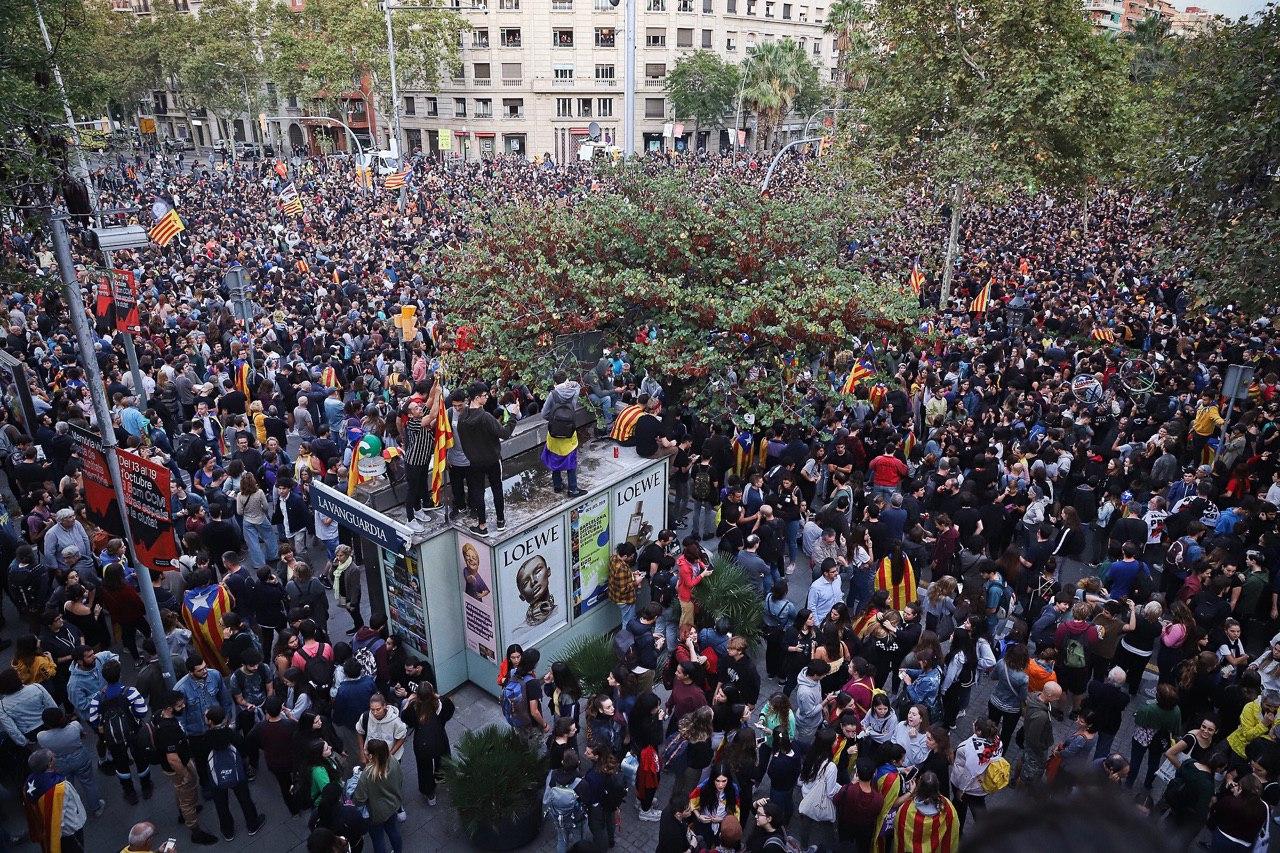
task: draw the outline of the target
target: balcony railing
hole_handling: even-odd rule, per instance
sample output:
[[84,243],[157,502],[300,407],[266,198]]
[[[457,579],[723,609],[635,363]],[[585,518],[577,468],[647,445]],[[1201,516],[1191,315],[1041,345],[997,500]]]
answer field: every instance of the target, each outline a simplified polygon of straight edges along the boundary
[[502,85],[505,87],[518,87],[523,85],[523,78],[502,78]]
[[487,88],[492,86],[492,78],[475,78],[472,84],[476,87],[483,87]]
[[660,78],[645,78],[644,85],[647,88],[663,88],[665,85],[665,77]]

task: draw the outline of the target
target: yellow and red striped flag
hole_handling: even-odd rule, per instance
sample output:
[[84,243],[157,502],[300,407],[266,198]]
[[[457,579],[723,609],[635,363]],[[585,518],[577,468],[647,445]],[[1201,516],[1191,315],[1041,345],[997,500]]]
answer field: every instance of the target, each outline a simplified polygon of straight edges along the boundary
[[1114,343],[1116,339],[1115,331],[1100,327],[1096,327],[1092,332],[1092,339],[1108,343]]
[[226,588],[219,584],[190,589],[184,594],[181,614],[184,622],[192,634],[194,646],[208,665],[226,675],[227,667],[221,650],[223,642],[221,619],[232,607],[232,596]]
[[992,282],[988,282],[972,301],[969,307],[970,311],[976,313],[984,313],[988,310],[988,306],[991,295]]
[[167,211],[157,220],[148,233],[150,240],[163,248],[168,245],[177,234],[185,230],[185,226],[175,208],[169,207]]
[[431,493],[433,502],[438,506],[443,485],[445,472],[447,465],[447,452],[454,444],[454,436],[449,415],[450,407],[446,402],[442,387],[441,402],[435,428],[434,456],[431,477]]
[[913,262],[908,281],[912,291],[916,296],[920,296],[925,279],[923,274],[919,267],[918,263]]
[[252,396],[250,385],[250,378],[251,368],[249,364],[246,360],[241,359],[236,361],[233,368],[233,382],[237,390],[244,394],[248,397]]
[[362,186],[368,188],[372,188],[373,184],[373,175],[371,169],[357,165],[355,168],[357,186]]
[[887,392],[887,387],[881,383],[876,383],[869,391],[868,399],[873,408],[877,410],[880,408],[885,396]]
[[632,404],[623,409],[615,418],[613,427],[609,437],[617,442],[624,443],[631,440],[637,421],[644,412],[644,406],[637,404]]
[[393,173],[387,176],[384,181],[384,189],[391,191],[397,191],[405,187],[412,172],[411,167],[406,167],[400,172]]
[[910,800],[900,807],[894,819],[892,849],[897,853],[954,853],[959,849],[960,835],[958,814],[953,804],[946,797],[939,797],[938,802],[939,809],[926,812],[920,809],[916,801]]
[[902,450],[904,461],[909,461],[912,453],[916,444],[916,438],[914,429],[909,430],[902,444]]
[[53,770],[33,774],[28,780],[21,795],[28,822],[29,838],[39,844],[43,853],[62,853],[62,829],[67,781],[63,775]]
[[1025,276],[1030,273],[1030,268],[1029,259],[1025,257],[1021,257],[1019,263],[1018,270],[1021,275]]
[[304,258],[300,258],[295,265],[297,272],[304,275],[309,274],[311,270],[309,263]]
[[292,181],[285,184],[280,190],[277,202],[279,209],[284,213],[294,215],[301,215],[303,211],[303,203],[301,197]]
[[853,394],[855,389],[860,382],[868,378],[874,374],[873,368],[863,360],[855,361],[841,388],[841,393],[848,395]]

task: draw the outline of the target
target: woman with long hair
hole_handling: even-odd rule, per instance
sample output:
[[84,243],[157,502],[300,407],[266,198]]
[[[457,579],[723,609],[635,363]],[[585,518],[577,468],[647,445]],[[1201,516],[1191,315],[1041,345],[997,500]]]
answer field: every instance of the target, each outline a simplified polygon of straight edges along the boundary
[[129,652],[136,666],[140,658],[137,646],[138,635],[150,636],[150,631],[147,625],[142,601],[136,589],[125,582],[123,569],[118,563],[111,563],[103,569],[101,586],[98,592],[98,600],[106,610],[113,622],[119,628],[124,648]]
[[888,593],[888,603],[893,610],[900,610],[907,605],[915,602],[919,596],[915,570],[910,561],[903,553],[901,541],[896,541],[891,545],[889,554],[881,560],[875,575],[874,590]]
[[929,584],[922,602],[925,630],[932,631],[945,641],[955,629],[955,597],[958,583],[954,577],[947,575]]
[[243,535],[247,548],[246,564],[252,569],[260,568],[277,560],[279,544],[276,529],[271,520],[272,511],[268,497],[260,486],[254,473],[246,472],[240,478],[239,492],[236,497],[236,514],[240,516]]
[[665,713],[660,699],[649,690],[638,696],[629,719],[631,738],[630,750],[638,759],[635,789],[640,819],[646,821],[657,821],[661,819],[661,810],[653,806],[660,779],[660,770],[658,754],[663,742],[663,721]]
[[[42,727],[31,746],[49,750],[54,753],[57,769],[71,781],[81,796],[86,811],[98,816],[106,807],[92,754],[85,741],[86,734],[81,723],[57,707],[47,707],[42,712]],[[44,690],[38,686],[22,688],[26,690]]]
[[971,692],[978,679],[978,657],[975,643],[971,634],[967,628],[957,628],[952,635],[950,648],[944,661],[942,687],[943,723],[948,729],[954,727],[960,711],[967,708]]
[[546,751],[547,765],[552,768],[557,768],[561,766],[564,753],[575,748],[578,731],[577,722],[567,718],[557,718],[554,723],[551,731],[546,740]]
[[1220,664],[1217,654],[1212,651],[1205,650],[1195,656],[1184,661],[1179,667],[1176,680],[1182,723],[1195,726],[1203,716],[1212,711],[1215,697],[1221,684]]
[[892,741],[897,727],[898,720],[888,696],[882,693],[878,693],[873,696],[870,709],[862,721],[862,736],[880,745]]
[[57,667],[50,652],[40,650],[38,638],[32,634],[25,634],[17,637],[14,642],[14,653],[11,666],[16,670],[23,685],[43,684],[56,677]]
[[942,672],[938,665],[939,656],[934,648],[918,649],[915,655],[917,666],[900,670],[899,674],[904,686],[904,693],[911,702],[923,705],[934,719],[942,718],[941,686],[942,682]]
[[322,791],[331,784],[342,784],[341,774],[331,745],[322,738],[314,738],[307,742],[299,770],[304,786],[302,790],[306,791],[306,802],[312,809],[318,805]]
[[783,692],[789,694],[795,689],[800,671],[809,664],[817,641],[816,622],[812,611],[807,608],[803,608],[798,611],[792,624],[784,633],[783,645],[785,656],[783,669],[785,678]]
[[713,713],[710,706],[704,706],[687,713],[680,721],[676,729],[687,745],[684,756],[685,767],[678,783],[678,788],[689,789],[702,777],[703,771],[712,764],[714,753],[712,745],[713,723]]
[[813,742],[802,763],[799,780],[801,795],[792,826],[803,848],[813,843],[821,847],[836,840],[835,826],[836,814],[832,799],[839,788],[837,769],[831,758],[836,735],[833,729],[823,729],[816,734]]
[[786,630],[793,622],[797,609],[796,605],[788,599],[789,589],[788,581],[784,578],[775,582],[764,603],[763,630],[766,643],[765,661],[766,675],[772,679],[784,674],[785,651],[783,641]]
[[296,633],[290,630],[281,630],[276,636],[275,642],[271,650],[272,660],[274,664],[277,678],[283,678],[286,672],[292,665],[292,658],[301,646],[300,640]]
[[606,693],[594,694],[589,702],[586,711],[586,744],[609,750],[613,755],[623,755],[626,742],[626,728],[611,695]]
[[924,704],[912,704],[907,709],[905,714],[895,728],[893,741],[903,747],[905,758],[905,766],[915,767],[922,763],[928,755],[927,734],[930,723],[929,709]]
[[568,718],[577,722],[580,714],[580,702],[582,695],[582,686],[579,678],[572,670],[568,663],[563,661],[555,661],[544,676],[542,688],[544,693],[548,698],[549,722],[561,718]]
[[941,792],[946,796],[950,796],[951,787],[949,777],[950,768],[954,759],[949,730],[946,725],[936,724],[927,729],[925,741],[929,753],[916,767],[918,774],[931,772],[938,776]]
[[694,808],[694,830],[704,838],[708,847],[714,847],[717,842],[721,822],[730,815],[740,819],[741,807],[739,793],[732,781],[730,772],[721,765],[711,766],[707,779],[690,795],[690,803]]
[[452,700],[437,693],[432,683],[425,680],[419,683],[417,690],[406,699],[400,716],[412,730],[412,743],[417,769],[419,791],[429,805],[434,806],[436,802],[436,788],[442,773],[442,761],[451,755],[451,750],[446,725],[456,711]]
[[[1183,601],[1175,601],[1169,606],[1168,620],[1161,629],[1159,641],[1156,645],[1156,660],[1159,683],[1174,683],[1178,666],[1187,658],[1198,652],[1198,642],[1201,632],[1190,608]],[[1275,661],[1275,667],[1280,673],[1280,656]],[[1262,666],[1258,666],[1258,671],[1262,673]]]
[[767,701],[755,725],[760,732],[761,739],[759,750],[756,778],[757,782],[763,779],[774,748],[775,732],[780,731],[790,739],[795,737],[796,723],[790,701],[785,693],[779,692],[772,695]]
[[520,644],[512,644],[507,647],[504,657],[498,668],[497,683],[500,688],[505,686],[518,667],[524,651]]
[[959,849],[960,837],[960,826],[957,810],[950,800],[940,792],[940,776],[932,772],[924,772],[917,778],[910,799],[900,805],[893,819],[892,834],[892,849],[898,851],[911,851],[921,853],[954,853]]
[[1025,645],[1015,644],[1008,649],[992,671],[994,686],[988,702],[988,719],[1000,726],[1001,741],[1006,744],[1010,742],[1026,701],[1029,681],[1026,671],[1030,659]]
[[368,810],[370,823],[369,832],[375,853],[402,853],[403,845],[397,815],[403,804],[403,778],[399,761],[392,760],[388,744],[378,739],[367,741],[366,748],[369,759],[357,783],[353,798],[356,803],[364,804]]
[[592,761],[592,767],[584,776],[580,787],[581,795],[588,810],[588,823],[596,849],[611,849],[616,843],[615,835],[619,807],[625,799],[626,787],[619,772],[619,762],[614,753],[604,746],[595,747],[589,746],[585,748],[585,756]]
[[1141,771],[1144,759],[1148,760],[1143,788],[1151,790],[1163,755],[1173,738],[1183,731],[1183,720],[1178,703],[1178,691],[1171,684],[1157,685],[1155,699],[1140,707],[1135,714],[1128,774],[1126,784],[1130,789],[1134,786]]
[[848,661],[851,656],[848,647],[841,638],[838,622],[824,622],[812,651],[812,659],[827,662],[831,668],[830,672],[821,679],[821,691],[824,696],[839,690],[848,679]]

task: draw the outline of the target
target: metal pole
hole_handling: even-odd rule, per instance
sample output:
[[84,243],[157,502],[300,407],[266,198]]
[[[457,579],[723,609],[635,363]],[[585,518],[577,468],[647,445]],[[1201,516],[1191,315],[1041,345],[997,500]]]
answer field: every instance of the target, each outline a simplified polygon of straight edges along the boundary
[[740,82],[737,97],[737,106],[733,138],[732,141],[733,149],[735,153],[742,147],[739,143],[739,132],[741,128],[742,120],[743,96],[747,71],[747,66],[750,60],[749,57],[740,64]]
[[76,276],[63,214],[50,213],[50,225],[59,268],[66,290],[69,313],[76,337],[80,365],[84,369],[122,524],[130,561],[138,570],[138,587],[167,686],[172,687],[175,680],[169,648],[150,576],[150,571],[139,562],[129,524],[122,478],[117,455],[117,445],[104,385],[97,362],[93,356],[94,346],[84,305],[84,295]]
[[58,89],[65,117],[72,134],[74,145],[74,151],[70,153],[70,166],[72,174],[85,185],[92,209],[98,209],[97,193],[90,176],[87,162],[84,156],[79,129],[73,115],[58,64],[54,59],[54,53],[50,36],[38,0],[32,0],[39,29],[48,55],[53,76]]
[[[394,144],[391,149],[395,155],[398,169],[403,169],[402,139],[403,135],[401,123],[396,64],[396,50],[392,22],[392,10],[390,0],[383,3],[387,38],[391,92]],[[401,186],[398,196],[398,207],[400,214],[404,213],[407,200],[407,186]]]
[[[343,127],[357,149],[359,158],[363,159],[364,151],[359,139],[345,122],[337,118],[326,116],[284,116],[269,116],[268,121],[287,121],[293,119],[335,123]],[[362,193],[366,192],[367,190],[362,180],[360,184]]]
[[809,144],[821,141],[821,137],[813,137],[811,138],[802,138],[787,144],[782,148],[778,152],[773,159],[767,171],[762,184],[761,191],[763,193],[767,191],[770,182],[777,165],[784,154],[790,149],[803,144]]
[[636,6],[637,0],[624,0],[624,77],[623,138],[622,151],[625,158],[635,154],[635,122],[636,76],[635,60],[636,48],[636,29],[637,23]]

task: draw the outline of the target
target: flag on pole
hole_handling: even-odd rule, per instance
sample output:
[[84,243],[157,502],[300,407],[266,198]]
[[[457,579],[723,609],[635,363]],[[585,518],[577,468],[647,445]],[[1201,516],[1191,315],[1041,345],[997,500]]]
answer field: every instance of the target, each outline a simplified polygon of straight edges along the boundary
[[299,194],[293,182],[289,181],[280,188],[277,203],[279,208],[282,213],[294,215],[301,215],[303,211],[303,203]]
[[405,187],[412,173],[412,167],[406,167],[402,171],[391,174],[386,177],[384,183],[384,188],[390,191],[398,191]]
[[175,208],[166,205],[167,209],[157,220],[148,233],[150,240],[163,248],[167,246],[177,234],[185,230],[185,226]]
[[969,310],[975,313],[985,313],[988,309],[991,293],[992,282],[989,281],[971,302]]
[[358,165],[355,167],[356,175],[356,185],[372,189],[373,183],[373,176],[371,168],[363,167]]
[[743,476],[752,463],[753,458],[752,449],[754,441],[752,433],[745,430],[735,435],[733,440],[734,460],[734,471],[739,477]]
[[216,668],[225,675],[227,668],[221,650],[223,642],[221,617],[232,610],[232,595],[219,583],[187,590],[183,597],[182,614],[183,621],[192,633],[194,646],[209,666]]
[[62,853],[62,827],[67,783],[65,777],[53,770],[31,775],[23,790],[23,802],[28,821],[29,837],[38,843],[43,853]]
[[924,276],[917,262],[913,262],[908,281],[912,291],[917,297],[921,295],[924,281]]
[[454,446],[454,437],[449,413],[450,409],[442,387],[441,402],[435,428],[434,457],[431,478],[431,492],[433,503],[439,507],[447,461],[447,451]]
[[846,394],[853,394],[855,389],[860,382],[874,374],[872,367],[865,360],[855,362],[844,382],[841,389],[841,393]]

